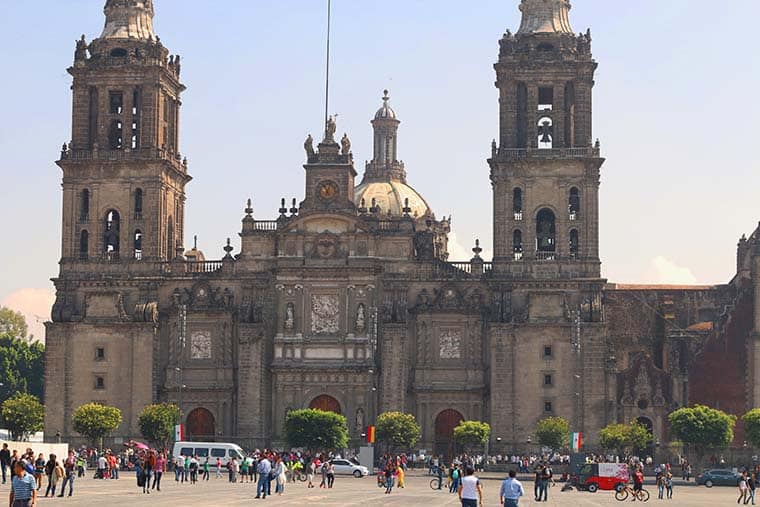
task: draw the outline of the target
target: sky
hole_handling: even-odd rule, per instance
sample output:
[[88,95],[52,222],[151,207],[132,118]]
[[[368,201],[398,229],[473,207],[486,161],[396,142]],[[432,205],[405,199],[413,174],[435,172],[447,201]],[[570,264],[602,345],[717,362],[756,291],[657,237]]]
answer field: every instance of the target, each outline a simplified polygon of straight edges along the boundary
[[[600,139],[605,158],[600,193],[600,245],[603,275],[612,282],[700,284],[727,283],[735,273],[735,248],[740,235],[752,233],[760,219],[760,156],[751,148],[760,134],[757,95],[760,80],[755,31],[748,21],[760,17],[758,0],[709,1],[705,0],[572,0],[571,22],[576,33],[592,28],[594,58],[599,62],[594,93],[594,136]],[[171,51],[182,55],[183,102],[180,143],[194,179],[187,188],[185,245],[189,247],[195,234],[207,258],[221,258],[227,236],[236,244],[246,198],[253,198],[256,219],[276,218],[280,197],[303,199],[303,141],[307,134],[320,135],[323,121],[326,0],[156,0],[155,31]],[[406,165],[410,183],[424,196],[438,216],[453,215],[452,260],[468,260],[476,237],[491,255],[491,189],[486,159],[498,130],[498,99],[493,68],[502,33],[519,28],[518,0],[333,0],[332,56],[330,113],[338,113],[338,133],[350,135],[358,171],[371,155],[371,120],[387,87],[400,121],[399,152]],[[50,278],[57,275],[61,232],[61,171],[54,163],[63,142],[70,140],[71,80],[65,69],[72,64],[75,40],[85,33],[89,42],[103,31],[103,0],[0,0],[3,70],[0,88],[0,214],[2,229],[0,303],[24,312],[37,338],[54,298]]]

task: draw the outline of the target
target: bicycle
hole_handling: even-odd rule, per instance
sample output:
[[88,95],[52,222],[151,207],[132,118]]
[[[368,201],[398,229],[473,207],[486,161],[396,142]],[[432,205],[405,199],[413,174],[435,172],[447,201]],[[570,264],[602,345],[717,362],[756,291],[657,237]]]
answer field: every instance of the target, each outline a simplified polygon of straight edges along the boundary
[[638,500],[642,502],[647,502],[650,496],[649,492],[643,488],[638,491],[634,491],[630,486],[626,485],[625,488],[615,492],[615,499],[622,502],[626,500],[629,496],[633,496],[633,501]]
[[[444,477],[441,481],[441,490],[445,490],[448,491],[450,487],[450,483],[448,478]],[[439,488],[439,481],[436,477],[430,481],[430,485],[431,489],[436,490],[440,489]]]

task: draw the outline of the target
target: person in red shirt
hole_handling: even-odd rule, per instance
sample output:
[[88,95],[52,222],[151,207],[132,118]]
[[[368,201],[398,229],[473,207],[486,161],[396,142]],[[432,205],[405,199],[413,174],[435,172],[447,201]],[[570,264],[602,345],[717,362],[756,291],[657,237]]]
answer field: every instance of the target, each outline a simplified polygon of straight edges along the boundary
[[634,474],[633,478],[634,484],[634,491],[637,492],[641,491],[643,487],[644,477],[641,468],[639,467]]

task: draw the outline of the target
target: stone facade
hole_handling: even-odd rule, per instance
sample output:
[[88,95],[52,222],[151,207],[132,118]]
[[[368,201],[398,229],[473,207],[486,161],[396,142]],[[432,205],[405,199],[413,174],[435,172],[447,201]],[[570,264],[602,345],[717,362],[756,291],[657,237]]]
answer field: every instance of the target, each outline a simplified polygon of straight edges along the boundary
[[[329,119],[319,144],[310,135],[305,144],[305,194],[303,202],[283,203],[276,219],[258,219],[249,200],[242,219],[240,253],[227,244],[222,260],[207,260],[197,248],[183,249],[185,186],[190,180],[187,164],[179,153],[180,57],[171,55],[152,31],[152,1],[108,0],[106,31],[93,42],[78,41],[73,67],[73,133],[58,162],[63,171],[62,255],[51,322],[47,323],[46,390],[46,434],[72,438],[71,411],[83,403],[99,401],[121,407],[125,419],[116,437],[137,436],[137,415],[147,403],[170,400],[179,403],[187,416],[187,431],[192,437],[235,439],[253,447],[282,444],[283,421],[289,410],[311,406],[343,412],[356,441],[380,411],[401,410],[415,414],[423,428],[421,448],[444,452],[451,450],[451,429],[461,418],[489,421],[504,450],[526,445],[539,418],[562,415],[592,446],[602,425],[638,418],[652,427],[658,440],[668,439],[667,412],[696,400],[739,412],[760,402],[757,293],[760,289],[760,232],[741,240],[736,279],[720,287],[661,287],[609,285],[600,275],[598,196],[603,159],[592,135],[592,94],[596,64],[591,55],[591,35],[571,32],[568,0],[522,0],[523,22],[518,34],[505,33],[495,67],[500,98],[500,132],[489,159],[493,192],[493,261],[483,261],[477,244],[470,262],[449,262],[447,243],[451,219],[437,218],[424,199],[410,185],[396,149],[400,123],[386,96],[373,120],[375,154],[358,186],[349,137],[337,140],[335,120]],[[708,381],[703,372],[719,367],[726,374],[722,381]]]

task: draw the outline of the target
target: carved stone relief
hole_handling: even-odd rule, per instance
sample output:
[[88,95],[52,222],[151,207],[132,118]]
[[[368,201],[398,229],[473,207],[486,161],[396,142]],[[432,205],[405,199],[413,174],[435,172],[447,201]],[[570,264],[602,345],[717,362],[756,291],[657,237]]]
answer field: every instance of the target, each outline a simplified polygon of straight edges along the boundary
[[439,336],[439,357],[442,359],[460,359],[462,354],[461,347],[462,343],[462,333],[460,329],[441,329]]
[[339,322],[340,300],[339,296],[335,295],[312,295],[312,304],[311,327],[312,332],[318,335],[327,335],[339,333]]

